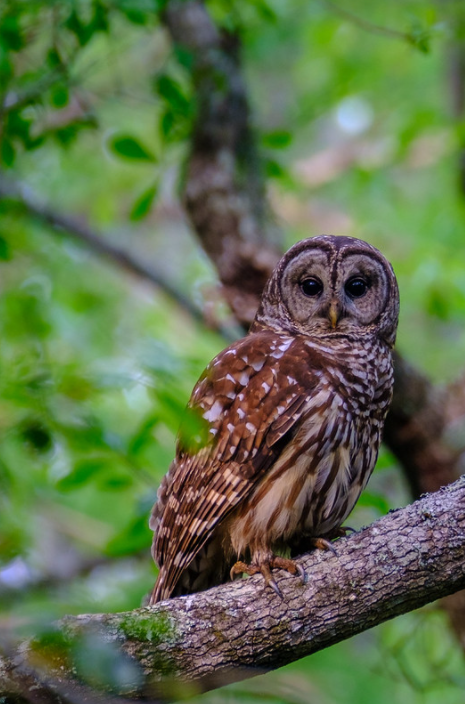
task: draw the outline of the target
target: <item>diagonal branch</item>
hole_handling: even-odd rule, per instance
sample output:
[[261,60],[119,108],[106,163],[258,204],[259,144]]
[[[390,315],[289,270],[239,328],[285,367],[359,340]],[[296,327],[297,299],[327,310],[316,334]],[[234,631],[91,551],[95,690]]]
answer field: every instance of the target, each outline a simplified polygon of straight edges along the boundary
[[57,231],[63,232],[77,240],[85,244],[102,257],[111,260],[131,273],[150,282],[163,290],[195,319],[202,320],[202,315],[198,308],[171,283],[162,272],[151,266],[134,256],[126,250],[115,245],[105,239],[86,224],[82,219],[65,214],[61,214],[38,199],[28,186],[11,181],[0,175],[0,199],[10,199],[20,204],[28,213]]
[[9,179],[0,174],[0,199],[10,200],[19,205],[30,216],[49,226],[55,232],[69,237],[80,242],[104,259],[112,262],[124,270],[153,285],[161,290],[192,318],[209,328],[218,332],[228,341],[232,341],[238,337],[241,331],[238,325],[224,324],[210,317],[204,315],[203,311],[186,295],[181,292],[165,275],[162,271],[152,264],[148,264],[140,258],[130,253],[124,248],[115,245],[86,223],[82,218],[60,212],[40,200],[27,184]]
[[[18,668],[36,668],[44,679],[55,684],[56,692],[66,691],[67,696],[82,694],[89,683],[91,667],[79,669],[79,656],[74,662],[72,655],[84,644],[86,648],[107,648],[109,661],[117,652],[128,676],[95,686],[94,701],[101,701],[104,692],[147,701],[162,695],[167,701],[180,698],[179,682],[191,683],[191,691],[204,691],[276,668],[350,637],[380,623],[465,587],[465,477],[457,482],[402,509],[392,512],[362,531],[337,543],[337,556],[320,552],[302,556],[301,561],[309,578],[304,587],[298,578],[278,573],[277,581],[285,598],[280,598],[265,587],[260,576],[215,588],[208,591],[163,602],[154,607],[118,614],[97,614],[68,617],[58,624],[54,640],[24,642],[10,660],[0,658],[0,695],[5,695],[11,672]],[[49,645],[58,642],[58,633],[66,646],[54,651]]]
[[330,0],[322,0],[325,5],[332,11],[347,21],[353,23],[363,30],[378,35],[402,40],[406,42],[411,42],[412,38],[411,34],[395,29],[375,24],[339,6]]

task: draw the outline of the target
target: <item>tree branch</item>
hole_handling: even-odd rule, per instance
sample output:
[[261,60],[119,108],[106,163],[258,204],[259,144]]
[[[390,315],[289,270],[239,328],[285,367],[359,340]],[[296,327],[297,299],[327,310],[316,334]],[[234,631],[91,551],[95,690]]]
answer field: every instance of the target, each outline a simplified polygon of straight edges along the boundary
[[327,6],[332,11],[347,21],[354,24],[363,30],[373,34],[377,34],[383,36],[391,38],[400,39],[407,42],[411,42],[412,38],[411,34],[395,29],[378,25],[375,24],[355,14],[340,7],[330,0],[322,0],[323,4]]
[[192,77],[197,105],[197,117],[191,144],[184,194],[186,210],[203,247],[217,267],[225,296],[240,323],[248,328],[257,311],[257,301],[279,257],[279,250],[270,244],[270,226],[265,227],[266,200],[259,159],[251,125],[247,94],[240,65],[240,45],[238,36],[220,32],[211,19],[201,0],[170,0],[165,11],[165,22],[174,42],[180,44],[191,53],[194,67]]
[[211,317],[205,316],[203,312],[188,296],[183,294],[163,273],[152,264],[149,265],[123,248],[116,246],[88,225],[82,218],[59,212],[40,200],[27,184],[16,182],[6,178],[0,174],[0,199],[8,199],[20,205],[30,217],[36,218],[42,223],[48,225],[55,232],[69,237],[80,242],[103,258],[114,263],[126,271],[155,286],[161,290],[192,318],[206,327],[219,333],[229,342],[236,340],[241,333],[240,327],[233,324],[224,324]]
[[[96,614],[68,617],[59,623],[54,638],[32,640],[21,645],[11,659],[0,658],[0,695],[11,694],[12,674],[19,668],[38,671],[50,690],[81,696],[88,685],[93,685],[95,702],[107,693],[151,701],[156,696],[172,701],[180,696],[179,682],[192,683],[194,691],[204,691],[276,668],[317,651],[455,591],[465,586],[465,478],[404,508],[390,513],[367,528],[336,543],[337,554],[314,552],[300,558],[309,579],[304,587],[298,578],[278,572],[277,581],[284,596],[280,598],[264,586],[261,576],[243,580],[190,596],[170,600],[153,607],[120,614]],[[92,652],[107,650],[107,659],[125,663],[126,676],[98,685],[91,671]],[[90,650],[87,667],[80,667],[79,644]]]
[[201,311],[168,280],[162,272],[140,260],[125,250],[106,240],[87,225],[82,219],[58,212],[40,201],[26,185],[13,182],[0,175],[0,198],[10,199],[18,203],[30,214],[57,231],[63,232],[86,245],[101,256],[111,260],[131,273],[151,282],[163,290],[195,319],[203,320]]

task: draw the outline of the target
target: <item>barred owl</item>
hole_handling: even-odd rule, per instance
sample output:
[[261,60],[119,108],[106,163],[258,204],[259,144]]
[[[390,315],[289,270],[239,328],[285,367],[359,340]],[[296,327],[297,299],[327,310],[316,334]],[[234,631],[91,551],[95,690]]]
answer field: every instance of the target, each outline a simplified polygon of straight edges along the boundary
[[197,592],[226,581],[230,575],[263,573],[266,584],[280,593],[271,571],[277,567],[305,577],[302,567],[292,557],[311,545],[328,548],[363,490],[375,465],[384,421],[392,395],[393,374],[391,352],[395,340],[399,305],[398,288],[392,267],[379,251],[364,241],[347,237],[321,236],[297,242],[280,260],[264,290],[259,310],[248,334],[213,358],[197,383],[188,405],[188,418],[195,414],[206,427],[195,430],[191,439],[181,429],[175,458],[162,482],[149,524],[155,533],[152,551],[160,572],[149,603],[173,596]]

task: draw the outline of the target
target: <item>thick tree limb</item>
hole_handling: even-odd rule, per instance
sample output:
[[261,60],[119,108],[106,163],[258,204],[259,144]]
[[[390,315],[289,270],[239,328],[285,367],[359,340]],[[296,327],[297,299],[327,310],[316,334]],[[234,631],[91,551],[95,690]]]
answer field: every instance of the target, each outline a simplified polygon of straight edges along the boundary
[[[175,682],[193,683],[192,691],[203,691],[273,669],[333,644],[465,586],[465,477],[457,482],[402,509],[394,511],[360,532],[336,543],[337,554],[315,552],[300,558],[309,579],[304,587],[298,578],[278,572],[277,580],[283,595],[282,600],[264,586],[261,576],[218,587],[205,592],[160,603],[155,607],[117,614],[97,614],[69,617],[59,623],[55,639],[31,641],[21,646],[12,658],[0,660],[0,696],[15,692],[15,674],[18,668],[40,670],[49,690],[57,692],[57,702],[61,702],[60,691],[75,701],[77,696],[85,700],[86,685],[93,685],[93,700],[99,702],[104,693],[148,700],[162,695],[169,700],[179,698],[179,687],[172,689]],[[100,687],[101,697],[88,669],[80,667],[85,684],[75,675],[79,669],[71,655],[79,652],[80,643],[92,652],[96,643],[125,664],[127,677]],[[50,645],[59,642],[55,650]]]
[[200,0],[170,0],[165,11],[165,21],[173,40],[191,53],[193,60],[193,82],[197,105],[197,118],[191,145],[184,195],[186,209],[203,247],[216,266],[224,288],[224,294],[239,322],[248,327],[257,309],[257,300],[279,257],[278,249],[270,245],[270,226],[265,226],[266,204],[257,151],[251,128],[248,100],[239,60],[239,41],[237,36],[219,32]]

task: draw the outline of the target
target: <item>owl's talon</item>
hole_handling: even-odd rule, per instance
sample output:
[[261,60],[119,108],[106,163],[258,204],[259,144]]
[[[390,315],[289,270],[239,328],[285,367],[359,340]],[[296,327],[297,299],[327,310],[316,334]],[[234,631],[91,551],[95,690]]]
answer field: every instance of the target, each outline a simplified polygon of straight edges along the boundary
[[311,543],[314,548],[326,551],[330,551],[337,556],[337,552],[331,542],[324,538],[312,538]]
[[272,588],[275,593],[281,598],[283,598],[280,590],[277,584],[272,575],[271,570],[274,565],[275,560],[280,558],[273,557],[270,561],[265,561],[260,564],[260,571],[264,578],[266,585]]
[[329,536],[331,539],[335,539],[343,537],[345,537],[350,533],[354,533],[357,531],[356,530],[349,526],[341,526],[330,533]]
[[242,561],[237,561],[233,566],[230,571],[230,576],[231,580],[235,580],[236,578],[245,574],[252,576],[256,574],[261,571],[257,566],[252,564],[248,565]]
[[271,579],[267,580],[265,579],[267,586],[271,587],[278,597],[283,598],[282,592],[280,590],[276,582],[272,577]]
[[307,581],[307,577],[306,573],[304,569],[300,563],[296,563],[296,567],[297,571],[301,578],[303,586],[304,585],[305,585]]
[[234,564],[230,571],[231,580],[233,580],[238,576],[244,574],[252,576],[258,573],[262,574],[266,585],[270,587],[280,598],[283,598],[282,593],[272,575],[271,569],[281,569],[288,572],[293,575],[298,574],[301,578],[303,586],[306,582],[307,578],[304,568],[297,562],[291,559],[285,558],[278,556],[272,556],[271,559],[263,562],[259,565],[252,563],[249,565],[242,561],[239,561]]
[[270,563],[266,562],[262,563],[260,566],[253,564],[248,565],[242,561],[237,561],[230,570],[231,579],[234,580],[237,576],[245,574],[252,576],[260,572],[263,576],[266,585],[270,587],[280,598],[282,598],[282,594],[276,582],[272,577]]

